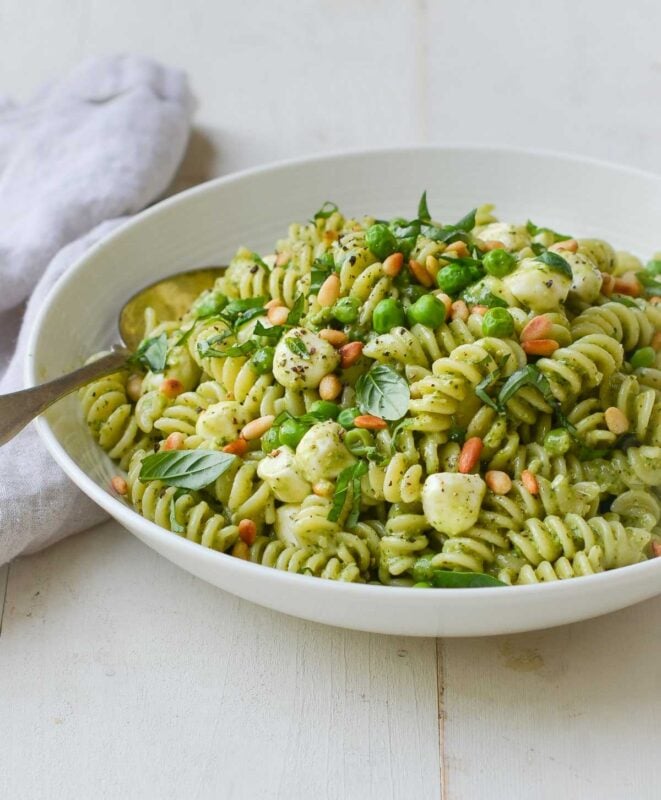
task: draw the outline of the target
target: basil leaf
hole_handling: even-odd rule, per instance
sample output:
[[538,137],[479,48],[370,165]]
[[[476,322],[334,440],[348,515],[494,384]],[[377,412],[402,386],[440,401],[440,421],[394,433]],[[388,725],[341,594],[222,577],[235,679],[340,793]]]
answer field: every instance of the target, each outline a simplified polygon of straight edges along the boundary
[[238,300],[233,300],[222,310],[222,317],[228,321],[235,328],[240,326],[251,319],[262,314],[265,301],[265,297],[257,297]]
[[438,588],[477,588],[501,586],[507,585],[494,577],[484,573],[462,572],[435,569],[431,572],[430,580],[433,587]]
[[447,435],[450,442],[454,442],[463,445],[466,439],[467,429],[461,428],[453,421]]
[[268,327],[268,328],[263,325],[261,321],[258,321],[255,326],[252,334],[256,337],[261,337],[266,339],[270,344],[277,343],[285,329],[285,327],[281,325]]
[[538,226],[529,219],[526,224],[526,228],[531,237],[543,233],[548,233],[552,235],[554,239],[554,242],[565,241],[571,238],[569,235],[561,234],[547,227],[542,227]]
[[534,254],[538,256],[545,252],[546,252],[547,248],[542,244],[538,242],[532,242],[530,246]]
[[159,336],[145,339],[141,342],[136,351],[128,360],[131,363],[139,364],[155,373],[162,372],[166,366],[167,354],[167,337],[165,333],[161,333]]
[[552,251],[547,250],[536,257],[536,260],[549,266],[555,271],[565,275],[571,279],[573,279],[573,274],[570,265],[563,257]]
[[354,466],[351,478],[351,489],[352,493],[351,506],[351,510],[345,524],[346,528],[350,531],[354,529],[357,523],[360,514],[361,496],[361,477],[367,473],[368,467],[365,462],[360,461]]
[[311,274],[310,293],[315,294],[317,293],[326,279],[331,274],[332,270],[318,269],[312,269]]
[[210,450],[188,450],[184,451],[170,451],[160,452],[147,456],[142,463],[139,477],[141,481],[161,480],[164,484],[190,490],[199,490],[213,482],[233,464],[236,456],[227,453]]
[[293,327],[297,326],[304,312],[305,304],[305,298],[303,294],[296,295],[296,297],[293,305],[288,315],[286,324]]
[[503,408],[517,391],[527,385],[532,385],[538,389],[550,404],[556,405],[557,401],[552,393],[550,385],[546,378],[535,365],[528,365],[525,367],[521,368],[513,373],[507,380],[501,389],[498,398],[498,403]]
[[626,295],[616,294],[612,294],[608,301],[619,303],[627,307],[639,308],[638,304],[631,298]]
[[465,289],[461,296],[464,301],[470,305],[483,305],[493,309],[495,307],[508,308],[508,303],[502,298],[489,291],[484,284],[481,285],[477,284],[472,287]]
[[188,339],[191,335],[196,327],[197,321],[194,321],[188,329],[184,330],[179,338],[175,341],[175,346],[180,346],[184,344]]
[[329,201],[325,201],[321,208],[315,213],[313,218],[315,221],[321,219],[328,219],[331,215],[339,210],[337,205]]
[[426,189],[422,195],[419,202],[418,207],[417,217],[422,221],[429,222],[432,218],[428,209],[427,198],[427,194]]
[[307,360],[310,360],[310,354],[304,342],[299,338],[292,336],[285,339],[285,344],[291,352]]
[[366,373],[359,378],[356,385],[356,401],[361,412],[371,414],[390,421],[399,420],[407,413],[410,396],[410,391],[407,381],[392,368],[381,364],[374,366]]

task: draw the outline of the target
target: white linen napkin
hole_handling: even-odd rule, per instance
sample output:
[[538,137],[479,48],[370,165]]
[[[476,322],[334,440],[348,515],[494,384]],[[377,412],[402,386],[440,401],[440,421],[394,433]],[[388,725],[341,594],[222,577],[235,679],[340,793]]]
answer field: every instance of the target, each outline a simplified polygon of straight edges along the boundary
[[[136,56],[114,56],[85,61],[66,79],[42,89],[30,104],[19,107],[0,97],[0,371],[9,355],[12,359],[0,383],[0,395],[22,388],[22,374],[27,338],[36,313],[56,279],[93,244],[131,214],[141,210],[166,190],[184,153],[189,134],[193,103],[185,74]],[[41,443],[32,425],[0,449],[0,565],[21,553],[33,551],[100,522],[106,514],[76,488],[53,461]],[[32,292],[15,348],[21,306]]]

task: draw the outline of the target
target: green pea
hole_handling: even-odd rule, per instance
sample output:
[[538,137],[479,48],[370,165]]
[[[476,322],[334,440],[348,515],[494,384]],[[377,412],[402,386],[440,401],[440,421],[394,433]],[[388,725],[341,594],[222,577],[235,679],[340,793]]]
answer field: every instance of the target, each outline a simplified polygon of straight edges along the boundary
[[488,310],[483,317],[482,326],[483,336],[505,338],[510,337],[514,332],[514,325],[513,318],[505,308],[496,307]]
[[292,418],[284,421],[280,427],[279,432],[279,439],[281,444],[295,449],[307,431],[308,426]]
[[441,290],[450,295],[455,296],[477,279],[474,275],[473,271],[457,264],[450,264],[440,270],[437,274],[437,284]]
[[277,448],[280,444],[279,429],[272,427],[262,436],[261,445],[263,451],[268,454]]
[[396,300],[392,298],[387,298],[379,302],[374,309],[372,317],[372,326],[375,331],[380,334],[389,332],[394,327],[405,325],[406,318],[400,303]]
[[361,457],[366,455],[370,448],[375,446],[374,438],[370,432],[364,429],[354,429],[348,431],[344,439],[344,445],[354,456]]
[[445,320],[447,312],[446,307],[438,298],[431,294],[425,294],[416,301],[408,310],[407,314],[411,324],[419,323],[432,328],[438,328]]
[[383,260],[397,250],[398,243],[396,238],[386,224],[380,223],[376,223],[367,229],[365,236],[367,246],[378,259]]
[[359,315],[359,305],[358,301],[350,297],[344,297],[337,301],[332,308],[332,316],[340,322],[344,324],[350,324],[356,321]]
[[336,421],[346,429],[349,430],[354,428],[353,420],[362,413],[360,411],[357,407],[351,407],[340,412]]
[[336,419],[340,412],[340,407],[335,403],[330,401],[320,400],[314,402],[308,411],[317,418],[323,420]]
[[654,363],[655,359],[655,350],[651,347],[644,347],[635,351],[631,357],[630,362],[631,365],[634,369],[651,367]]
[[544,447],[549,454],[553,456],[561,456],[568,452],[572,444],[571,437],[568,431],[562,428],[558,428],[552,430],[547,433],[544,439]]
[[272,371],[275,348],[270,346],[266,346],[256,351],[251,360],[251,364],[257,373],[261,375]]
[[487,273],[496,277],[503,277],[512,272],[516,264],[516,260],[514,256],[506,250],[500,248],[489,251],[483,258],[483,266]]

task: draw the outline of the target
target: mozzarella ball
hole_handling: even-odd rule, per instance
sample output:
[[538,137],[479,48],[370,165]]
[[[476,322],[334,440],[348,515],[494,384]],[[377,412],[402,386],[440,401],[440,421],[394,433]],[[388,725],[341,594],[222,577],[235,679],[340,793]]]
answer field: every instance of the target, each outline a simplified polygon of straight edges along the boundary
[[566,299],[571,285],[571,279],[567,276],[550,266],[543,263],[534,258],[526,258],[520,264],[515,271],[503,279],[504,284],[518,302],[537,313],[542,313],[557,310]]
[[569,296],[589,303],[593,302],[599,295],[603,279],[600,270],[591,258],[579,252],[573,253],[564,251],[562,255],[570,266],[573,276]]
[[354,463],[356,460],[343,444],[342,436],[345,430],[336,422],[330,420],[313,426],[302,438],[296,449],[296,461],[301,472],[307,480],[313,483],[325,479],[335,479],[342,470]]
[[455,536],[473,527],[477,521],[483,499],[486,492],[486,484],[479,475],[443,472],[430,475],[426,478],[422,492],[422,504],[425,515],[434,529],[450,536]]
[[285,503],[301,503],[311,492],[311,487],[301,474],[295,459],[293,450],[286,446],[282,446],[258,462],[257,475],[268,484],[276,498]]
[[[276,380],[285,387],[293,389],[314,388],[318,387],[322,378],[336,369],[340,362],[340,355],[331,344],[315,334],[303,328],[294,328],[286,333],[277,344],[275,351],[273,366],[273,373]],[[296,341],[303,353],[296,352],[287,342],[291,340]]]
[[284,543],[291,545],[299,546],[299,542],[295,533],[295,524],[296,516],[300,510],[300,505],[294,504],[285,504],[277,508],[275,513],[274,530],[277,538]]
[[196,424],[196,433],[206,439],[212,439],[226,443],[237,439],[243,426],[251,420],[241,403],[234,401],[223,401],[210,406],[200,414]]

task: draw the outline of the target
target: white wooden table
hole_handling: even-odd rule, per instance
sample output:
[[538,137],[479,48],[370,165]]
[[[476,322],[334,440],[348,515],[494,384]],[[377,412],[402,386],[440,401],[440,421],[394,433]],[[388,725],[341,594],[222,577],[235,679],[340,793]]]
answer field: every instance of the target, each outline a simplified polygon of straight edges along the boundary
[[[0,797],[12,800],[51,798],[376,798],[644,800],[661,797],[656,765],[661,741],[661,598],[598,620],[540,633],[480,640],[416,640],[348,632],[301,622],[248,604],[192,578],[147,549],[112,522],[0,570],[0,603],[5,596],[0,643]],[[199,123],[177,186],[271,159],[339,148],[434,141],[504,143],[581,152],[661,169],[661,57],[657,48],[661,9],[657,3],[606,4],[598,0],[525,3],[341,0],[260,2],[125,0],[0,0],[0,88],[22,98],[87,54],[133,49],[187,68],[200,101]]]

